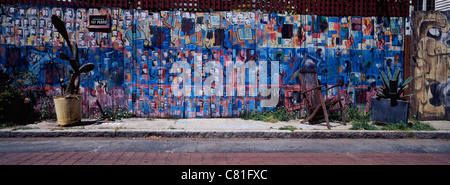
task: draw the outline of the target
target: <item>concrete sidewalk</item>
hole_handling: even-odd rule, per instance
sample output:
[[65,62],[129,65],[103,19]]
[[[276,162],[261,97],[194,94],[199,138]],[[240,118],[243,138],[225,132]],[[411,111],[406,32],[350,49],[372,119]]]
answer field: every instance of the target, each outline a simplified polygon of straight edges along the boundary
[[[398,139],[404,138],[427,139],[450,139],[450,121],[425,121],[439,130],[435,131],[414,131],[410,132],[400,131],[384,131],[380,130],[376,131],[350,130],[351,124],[345,126],[338,123],[331,123],[332,127],[329,131],[325,123],[315,124],[317,125],[301,124],[299,120],[293,120],[286,122],[271,123],[260,121],[250,120],[246,120],[238,118],[217,118],[161,119],[131,118],[113,121],[102,121],[91,119],[84,119],[81,124],[65,127],[59,127],[56,121],[47,121],[11,128],[0,129],[0,137],[165,137],[188,138],[309,138],[320,139],[343,138],[375,138]],[[297,130],[283,130],[290,127]]]

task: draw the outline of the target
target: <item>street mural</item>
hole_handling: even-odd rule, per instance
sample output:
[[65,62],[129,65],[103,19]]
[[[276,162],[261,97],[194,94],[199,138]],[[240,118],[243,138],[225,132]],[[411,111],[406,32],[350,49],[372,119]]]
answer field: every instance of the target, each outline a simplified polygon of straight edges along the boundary
[[450,44],[450,11],[443,12],[435,11],[429,12],[414,12],[412,18],[413,27],[412,47],[413,61],[412,65],[413,87],[412,91],[414,94],[412,103],[413,112],[418,115],[420,119],[450,119],[450,101],[449,97],[450,87],[449,75],[448,70],[449,66]]
[[[298,109],[301,105],[296,93],[300,88],[298,76],[299,69],[317,69],[320,83],[326,85],[344,84],[341,94],[346,94],[354,104],[365,107],[370,106],[370,98],[375,95],[375,86],[381,86],[380,72],[389,69],[401,68],[403,73],[403,61],[404,17],[382,17],[297,15],[254,12],[219,12],[199,13],[176,11],[151,12],[144,10],[132,10],[116,8],[86,9],[80,8],[13,5],[1,5],[0,63],[0,69],[8,71],[22,67],[33,72],[43,84],[49,97],[59,94],[59,79],[68,79],[70,71],[64,70],[64,66],[69,65],[57,57],[60,51],[70,54],[64,45],[63,40],[51,23],[51,15],[55,14],[63,18],[69,31],[69,36],[78,43],[81,63],[93,62],[96,69],[82,76],[81,91],[84,97],[82,103],[85,116],[94,117],[100,116],[100,109],[107,110],[125,109],[140,117],[172,117],[181,118],[204,117],[237,117],[245,111],[264,111],[284,107],[291,111]],[[111,32],[98,32],[87,28],[89,14],[111,14]],[[337,92],[330,92],[327,96],[335,96]]]

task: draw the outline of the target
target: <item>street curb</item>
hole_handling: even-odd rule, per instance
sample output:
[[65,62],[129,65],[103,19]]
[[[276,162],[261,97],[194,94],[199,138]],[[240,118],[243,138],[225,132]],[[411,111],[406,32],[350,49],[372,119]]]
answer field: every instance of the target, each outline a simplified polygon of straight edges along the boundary
[[171,131],[164,130],[160,131],[133,130],[97,131],[82,131],[66,130],[44,131],[20,131],[0,131],[0,138],[14,138],[37,137],[109,137],[132,138],[146,138],[152,136],[172,138],[268,138],[291,139],[450,139],[450,132],[446,131],[421,131],[409,132],[387,131],[293,131],[295,132],[287,131]]

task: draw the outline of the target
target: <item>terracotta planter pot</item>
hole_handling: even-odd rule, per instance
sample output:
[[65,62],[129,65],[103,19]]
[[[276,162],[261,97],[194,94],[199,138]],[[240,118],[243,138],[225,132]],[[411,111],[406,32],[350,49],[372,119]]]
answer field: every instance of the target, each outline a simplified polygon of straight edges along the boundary
[[76,124],[81,122],[81,95],[72,95],[68,96],[55,96],[53,97],[54,101],[56,114],[57,116],[58,124],[62,126],[66,126]]

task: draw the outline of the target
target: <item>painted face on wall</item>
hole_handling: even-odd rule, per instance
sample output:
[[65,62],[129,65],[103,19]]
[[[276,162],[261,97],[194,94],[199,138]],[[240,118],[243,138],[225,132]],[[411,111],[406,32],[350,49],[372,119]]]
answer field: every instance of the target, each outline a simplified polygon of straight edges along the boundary
[[31,26],[36,27],[37,25],[37,21],[34,17],[32,20],[31,18]]
[[[45,20],[44,19],[40,19],[39,24],[40,27],[42,28],[46,27],[45,24]],[[28,22],[28,21],[27,20],[27,22]]]
[[26,17],[23,21],[23,26],[25,27],[29,26],[29,21]]
[[41,12],[41,13],[43,17],[48,17],[49,15],[48,11],[49,13],[49,10],[44,8]]
[[433,27],[435,28],[430,28],[428,31],[427,36],[430,37],[443,44],[447,47],[450,47],[450,30],[445,30],[441,28],[437,27]]
[[131,17],[131,12],[129,11],[125,11],[125,16],[127,17]]
[[73,29],[72,28],[72,23],[68,22],[66,24],[66,28],[69,30]]
[[250,18],[246,18],[244,22],[245,25],[250,25]]
[[153,51],[152,54],[152,55],[154,59],[158,59],[158,52],[157,51]]
[[67,9],[65,13],[65,17],[71,19],[73,18],[73,10],[69,9]]
[[60,10],[56,10],[55,13],[58,17],[61,17],[61,11]]
[[10,7],[8,13],[10,14],[8,15],[13,15],[15,13],[16,9],[14,7]]
[[30,12],[31,16],[36,16],[37,14],[37,9],[35,8],[31,8]]
[[82,19],[82,12],[78,10],[77,9],[76,16],[77,19]]
[[238,20],[236,16],[234,16],[231,18],[231,22],[234,24],[237,24],[238,22]]
[[226,19],[230,19],[232,17],[232,13],[230,12],[226,12]]
[[243,21],[244,19],[244,15],[241,13],[239,13],[238,16],[238,21]]
[[21,20],[20,19],[16,19],[15,22],[15,24],[13,25],[17,26],[21,26]]
[[268,14],[264,14],[263,17],[263,22],[265,23],[269,22],[269,15]]
[[19,10],[19,15],[21,16],[25,16],[25,9],[21,8]]
[[347,24],[348,22],[348,18],[346,17],[342,17],[341,20],[341,24]]

